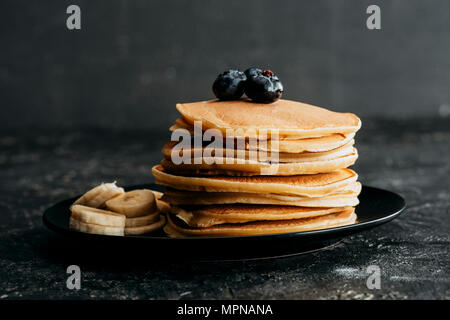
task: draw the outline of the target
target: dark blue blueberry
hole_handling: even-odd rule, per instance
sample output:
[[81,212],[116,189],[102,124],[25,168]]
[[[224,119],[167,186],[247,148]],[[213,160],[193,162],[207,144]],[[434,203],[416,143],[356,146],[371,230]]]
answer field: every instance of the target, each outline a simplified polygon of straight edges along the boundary
[[258,75],[262,74],[263,70],[260,69],[255,67],[251,67],[244,71],[245,75],[246,75],[247,79],[251,77],[258,76]]
[[245,94],[251,99],[256,102],[265,103],[269,103],[274,102],[281,98],[283,91],[283,86],[278,78],[271,70],[265,70],[261,73],[250,77],[247,80],[245,88]]
[[236,70],[228,70],[219,75],[214,82],[212,89],[216,97],[221,100],[236,100],[240,99],[244,92],[247,77],[243,72]]

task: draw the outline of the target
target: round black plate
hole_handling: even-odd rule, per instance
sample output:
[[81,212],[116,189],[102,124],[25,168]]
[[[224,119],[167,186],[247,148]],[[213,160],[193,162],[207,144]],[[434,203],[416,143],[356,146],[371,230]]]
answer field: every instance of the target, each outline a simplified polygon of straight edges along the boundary
[[[78,197],[71,198],[60,202],[49,208],[44,212],[43,221],[48,228],[61,234],[68,238],[77,246],[84,249],[89,248],[94,252],[106,254],[109,250],[115,254],[122,253],[132,257],[135,252],[138,259],[154,259],[156,255],[163,259],[224,260],[251,259],[286,256],[296,254],[307,253],[329,247],[348,235],[362,231],[390,221],[399,215],[405,207],[405,200],[398,194],[378,188],[363,186],[362,191],[359,197],[360,203],[356,208],[357,222],[351,225],[318,230],[280,234],[247,236],[218,237],[168,238],[162,230],[161,232],[138,236],[115,236],[99,235],[82,233],[69,229],[70,206]],[[124,189],[129,190],[145,188],[156,190],[160,190],[162,187],[152,184],[129,186]],[[151,253],[151,255],[142,255],[143,250]]]

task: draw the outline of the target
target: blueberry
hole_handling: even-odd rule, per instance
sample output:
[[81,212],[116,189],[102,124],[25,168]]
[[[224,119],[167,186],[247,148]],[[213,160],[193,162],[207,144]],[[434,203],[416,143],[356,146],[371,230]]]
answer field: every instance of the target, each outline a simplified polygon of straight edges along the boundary
[[255,67],[251,67],[244,71],[245,75],[246,75],[247,79],[251,77],[253,77],[262,74],[263,70],[260,69]]
[[[251,73],[248,68],[249,74],[256,74],[247,78],[245,89],[245,94],[251,99],[256,102],[265,103],[269,103],[274,102],[281,98],[283,91],[283,86],[279,79],[272,71],[268,70],[264,70],[259,74],[253,70]],[[256,69],[255,67],[250,69]]]
[[244,92],[247,77],[243,72],[236,70],[229,70],[220,74],[216,79],[213,84],[212,90],[217,98],[221,100],[236,100],[240,99]]

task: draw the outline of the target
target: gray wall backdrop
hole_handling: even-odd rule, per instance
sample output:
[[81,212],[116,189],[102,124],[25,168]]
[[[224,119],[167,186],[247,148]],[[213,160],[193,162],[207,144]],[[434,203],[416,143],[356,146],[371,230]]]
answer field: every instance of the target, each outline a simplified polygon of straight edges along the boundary
[[[217,73],[232,67],[244,69],[249,66],[259,66],[272,69],[279,75],[285,87],[285,98],[303,101],[341,111],[355,112],[364,118],[385,116],[402,118],[446,115],[450,102],[450,0],[394,0],[390,1],[370,0],[275,1],[271,0],[249,1],[238,0],[218,1],[199,0],[169,1],[122,0],[18,1],[1,0],[0,39],[0,101],[3,127],[24,126],[85,126],[155,128],[166,128],[177,116],[174,103],[213,98],[210,86]],[[66,27],[66,6],[77,3],[82,9],[82,31],[69,31]],[[382,31],[369,31],[366,27],[366,7],[371,4],[380,5],[382,12]]]

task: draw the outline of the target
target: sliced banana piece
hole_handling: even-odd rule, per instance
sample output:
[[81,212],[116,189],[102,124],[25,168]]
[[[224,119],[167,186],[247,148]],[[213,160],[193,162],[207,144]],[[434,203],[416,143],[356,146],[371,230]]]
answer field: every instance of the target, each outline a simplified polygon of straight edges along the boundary
[[157,211],[151,214],[139,217],[131,218],[126,218],[125,225],[125,227],[137,227],[146,226],[155,222],[159,220],[160,211]]
[[126,221],[126,216],[122,214],[115,213],[110,211],[94,208],[89,207],[82,205],[72,205],[70,209],[72,213],[71,217],[81,222],[89,224],[94,224],[102,226],[121,227],[125,227]]
[[166,202],[161,200],[163,193],[161,192],[156,191],[152,190],[155,196],[158,210],[162,213],[166,214],[170,212],[170,204]]
[[167,214],[169,213],[171,209],[170,204],[169,204],[166,202],[161,200],[157,200],[157,205],[158,211],[160,211],[162,213]]
[[154,193],[150,190],[144,189],[140,189],[127,192],[105,202],[107,208],[112,211],[126,215],[128,218],[132,218],[141,216],[148,215],[157,211],[157,207],[155,198]]
[[151,190],[154,194],[155,198],[158,200],[162,198],[163,194],[163,193],[158,191],[152,190]]
[[138,235],[147,233],[152,232],[158,230],[162,228],[166,222],[166,220],[165,216],[160,216],[159,221],[156,222],[145,226],[135,227],[126,227],[124,230],[125,235]]
[[83,205],[95,208],[101,208],[105,206],[105,202],[125,192],[123,188],[116,186],[115,182],[111,183],[104,183],[92,189],[87,192],[74,202],[74,205],[77,204]]
[[104,226],[93,224],[82,222],[72,217],[70,218],[69,227],[72,229],[85,233],[105,235],[122,236],[124,235],[124,227],[118,227]]

